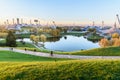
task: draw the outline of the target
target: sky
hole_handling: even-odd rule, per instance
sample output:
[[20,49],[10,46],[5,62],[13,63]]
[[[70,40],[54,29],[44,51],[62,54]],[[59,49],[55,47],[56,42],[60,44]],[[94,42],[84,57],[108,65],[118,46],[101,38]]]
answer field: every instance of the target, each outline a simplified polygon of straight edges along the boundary
[[30,19],[38,19],[41,21],[41,25],[42,23],[46,23],[54,21],[57,23],[55,24],[63,24],[80,25],[92,25],[93,20],[94,21],[96,25],[101,25],[102,21],[104,21],[104,24],[109,25],[114,25],[115,22],[117,22],[116,14],[119,14],[120,16],[120,0],[0,0],[0,20],[1,22],[7,19],[18,18],[22,18],[27,20]]

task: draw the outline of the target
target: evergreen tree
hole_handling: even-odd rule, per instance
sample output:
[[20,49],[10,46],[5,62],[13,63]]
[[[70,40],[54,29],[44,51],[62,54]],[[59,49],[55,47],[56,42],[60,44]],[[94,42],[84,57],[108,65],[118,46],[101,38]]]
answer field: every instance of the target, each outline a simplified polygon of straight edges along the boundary
[[16,42],[16,38],[13,32],[11,31],[9,31],[7,36],[6,39],[6,46],[12,47],[16,47],[17,46]]

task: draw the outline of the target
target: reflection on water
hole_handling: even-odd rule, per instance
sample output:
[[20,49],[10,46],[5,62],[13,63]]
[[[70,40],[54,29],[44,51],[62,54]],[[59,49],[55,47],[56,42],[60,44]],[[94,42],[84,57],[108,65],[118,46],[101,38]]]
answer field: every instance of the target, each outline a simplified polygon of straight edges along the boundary
[[66,51],[70,51],[83,50],[89,49],[96,48],[100,47],[97,41],[93,41],[93,42],[88,40],[83,37],[71,36],[63,36],[65,37],[58,38],[54,38],[50,39],[46,42],[45,43],[45,48],[49,49],[50,50]]
[[[47,49],[52,50],[65,51],[69,51],[84,50],[89,49],[96,48],[100,47],[97,41],[93,41],[87,40],[87,38],[75,36],[69,36],[67,35],[62,37],[50,38],[46,40],[48,41],[44,43],[44,47]],[[31,43],[33,42],[28,38],[24,38],[23,41]],[[21,39],[16,40],[19,41],[21,41]]]
[[54,42],[59,41],[61,37],[57,37],[53,38],[48,38],[46,42]]

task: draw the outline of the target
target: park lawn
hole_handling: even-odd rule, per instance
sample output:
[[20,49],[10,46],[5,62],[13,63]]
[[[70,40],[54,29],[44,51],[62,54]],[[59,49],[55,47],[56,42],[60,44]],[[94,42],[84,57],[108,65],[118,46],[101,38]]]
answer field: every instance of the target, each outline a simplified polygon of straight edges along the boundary
[[59,54],[67,54],[76,55],[80,55],[93,56],[120,56],[120,47],[107,47],[105,48],[98,48],[87,50],[80,51],[70,52],[56,52]]
[[5,51],[1,51],[0,49],[0,61],[10,62],[8,61],[13,62],[25,62],[38,61],[53,61],[57,60],[55,61],[66,60],[71,60],[69,59],[63,59],[51,58],[36,56],[27,54],[17,53],[19,52]]
[[[21,42],[17,41],[17,48],[25,47],[32,48],[37,48],[35,46],[30,43],[26,43],[24,44]],[[7,47],[5,43],[5,40],[1,40],[0,42],[0,46],[3,47]]]
[[32,48],[36,48],[33,44],[29,43],[26,43],[24,44],[20,42],[17,42],[17,48],[25,47]]
[[[78,51],[68,52],[64,52],[54,51],[54,54],[62,54],[75,55],[79,55],[92,56],[120,56],[120,47],[108,47],[104,48],[97,48],[88,50]],[[50,53],[50,51],[45,49],[44,49],[30,48],[28,46],[27,50],[34,51],[32,50],[36,49],[37,52],[41,52]],[[18,48],[20,49],[24,49],[27,47],[20,47],[22,48]]]
[[67,61],[49,62],[10,62],[12,63],[6,62],[0,62],[0,79],[3,80],[120,80],[120,60],[99,60],[95,59],[93,60],[79,60]]
[[67,33],[61,33],[62,36],[67,35],[78,36],[83,36],[85,34],[83,33],[73,32],[69,32]]
[[24,38],[30,38],[31,33],[30,35],[30,33],[25,33],[27,34],[16,34],[16,38],[21,38],[19,37]]
[[91,35],[86,38],[89,40],[94,40],[92,41],[97,40],[98,41],[102,39],[104,37],[97,35],[99,34],[94,34],[96,35]]

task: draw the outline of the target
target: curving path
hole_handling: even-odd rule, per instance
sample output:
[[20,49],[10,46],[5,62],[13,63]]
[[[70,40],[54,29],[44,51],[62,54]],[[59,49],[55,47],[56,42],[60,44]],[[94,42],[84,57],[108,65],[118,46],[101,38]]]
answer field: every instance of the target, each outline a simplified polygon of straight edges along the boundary
[[67,55],[57,54],[53,54],[53,56],[50,55],[50,53],[37,52],[29,51],[22,50],[14,48],[12,51],[11,48],[0,48],[0,50],[6,50],[15,52],[19,52],[24,54],[28,54],[38,56],[46,57],[59,58],[63,58],[76,59],[120,59],[120,56],[86,56],[72,55]]

